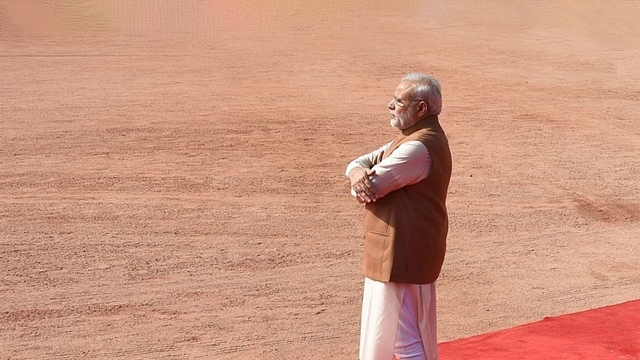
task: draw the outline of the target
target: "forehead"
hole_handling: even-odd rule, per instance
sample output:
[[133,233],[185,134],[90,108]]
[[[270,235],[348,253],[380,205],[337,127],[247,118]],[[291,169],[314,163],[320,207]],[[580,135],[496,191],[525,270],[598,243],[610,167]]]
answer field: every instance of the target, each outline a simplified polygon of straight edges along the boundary
[[413,85],[411,82],[407,81],[402,81],[398,86],[396,89],[394,96],[399,99],[405,99],[411,97],[413,91]]

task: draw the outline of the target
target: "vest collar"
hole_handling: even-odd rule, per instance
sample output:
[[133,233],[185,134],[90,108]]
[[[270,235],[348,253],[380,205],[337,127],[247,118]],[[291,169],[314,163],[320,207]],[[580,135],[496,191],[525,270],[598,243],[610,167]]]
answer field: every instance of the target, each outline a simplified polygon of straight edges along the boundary
[[402,130],[402,135],[407,136],[421,129],[429,127],[438,123],[438,117],[439,116],[436,115],[432,116],[428,116],[420,120],[414,125],[406,129]]

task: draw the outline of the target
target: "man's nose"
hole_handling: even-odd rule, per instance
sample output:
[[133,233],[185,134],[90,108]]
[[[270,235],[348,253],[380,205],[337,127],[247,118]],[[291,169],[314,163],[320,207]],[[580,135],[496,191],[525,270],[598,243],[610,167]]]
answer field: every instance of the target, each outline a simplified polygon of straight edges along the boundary
[[388,107],[390,110],[394,110],[395,108],[395,101],[393,100],[391,100],[388,105]]

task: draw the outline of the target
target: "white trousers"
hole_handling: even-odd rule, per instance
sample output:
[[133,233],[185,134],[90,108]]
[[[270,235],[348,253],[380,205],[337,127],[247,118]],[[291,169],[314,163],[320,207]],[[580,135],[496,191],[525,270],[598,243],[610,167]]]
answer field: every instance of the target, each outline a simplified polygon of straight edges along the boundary
[[365,277],[361,324],[360,355],[360,360],[391,360],[395,357],[399,360],[434,360],[438,358],[437,344],[436,299],[435,283],[427,284],[388,283],[375,281]]

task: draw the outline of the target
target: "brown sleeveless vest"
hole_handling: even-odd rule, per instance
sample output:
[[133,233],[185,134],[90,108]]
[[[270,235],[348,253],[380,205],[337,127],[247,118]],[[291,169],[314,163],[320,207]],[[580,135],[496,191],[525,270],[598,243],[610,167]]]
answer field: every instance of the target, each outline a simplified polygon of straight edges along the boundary
[[446,207],[446,197],[452,169],[451,154],[446,136],[438,121],[437,115],[423,119],[412,127],[403,131],[378,161],[387,157],[404,142],[416,140],[424,144],[430,153],[432,164],[429,176],[418,183],[395,190],[375,202],[365,205],[365,237],[363,261],[363,275],[371,279],[384,282],[399,282],[420,284],[433,283],[439,275],[444,259],[448,229],[448,217]]

